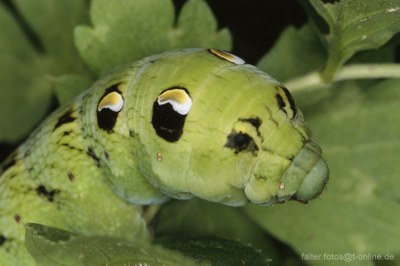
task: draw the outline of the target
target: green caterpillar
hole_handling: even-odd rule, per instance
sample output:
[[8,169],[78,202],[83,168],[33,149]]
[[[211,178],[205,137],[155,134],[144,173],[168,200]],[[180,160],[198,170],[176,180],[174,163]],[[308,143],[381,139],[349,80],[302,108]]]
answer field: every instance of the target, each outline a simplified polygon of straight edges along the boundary
[[36,264],[24,248],[24,223],[32,222],[60,228],[86,235],[109,235],[130,240],[149,237],[141,206],[162,203],[170,198],[185,199],[196,197],[233,206],[239,206],[251,202],[264,205],[284,202],[290,199],[305,202],[318,196],[328,181],[329,172],[318,145],[310,139],[310,133],[288,90],[268,75],[234,55],[217,49],[184,49],[148,57],[113,71],[67,105],[54,112],[1,166],[0,189],[0,265],[28,265]]

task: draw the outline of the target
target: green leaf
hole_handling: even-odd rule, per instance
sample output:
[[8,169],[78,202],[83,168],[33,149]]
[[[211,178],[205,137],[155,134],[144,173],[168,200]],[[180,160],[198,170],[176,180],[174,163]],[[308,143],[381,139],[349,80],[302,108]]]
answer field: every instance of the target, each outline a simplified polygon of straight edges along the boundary
[[70,232],[37,224],[26,224],[26,238],[25,243],[27,248],[30,253],[41,266],[52,265],[125,265],[198,265],[193,259],[186,258],[179,253],[146,243],[139,242],[133,243],[106,236],[78,236]]
[[378,1],[372,0],[346,0],[330,2],[326,2],[319,0],[309,0],[316,11],[326,22],[329,28],[329,33],[324,36],[327,44],[328,52],[328,60],[325,68],[323,72],[323,76],[326,81],[331,81],[336,71],[352,56],[359,51],[378,48],[384,44],[400,31],[400,0],[382,0]]
[[139,59],[146,56],[168,50],[186,47],[212,47],[230,49],[230,36],[227,30],[217,31],[215,18],[203,0],[190,0],[184,6],[178,19],[178,26],[174,25],[175,18],[173,5],[171,0],[138,0],[134,1],[118,0],[113,1],[101,0],[92,0],[90,14],[93,26],[78,26],[75,32],[75,41],[81,55],[88,65],[97,73],[102,73],[118,65]]
[[178,18],[177,26],[171,30],[170,39],[172,49],[179,48],[195,47],[214,48],[212,47],[227,49],[231,49],[231,39],[229,30],[225,28],[220,31],[217,30],[217,22],[211,10],[205,1],[199,0],[189,0],[183,7]]
[[259,68],[270,74],[280,81],[282,81],[302,75],[319,68],[324,64],[326,57],[326,53],[322,46],[320,41],[309,24],[306,24],[299,29],[297,29],[291,26],[287,27],[281,34],[272,49],[265,55],[260,60],[257,65]]
[[88,21],[88,8],[85,1],[79,0],[58,1],[50,0],[33,1],[29,0],[13,0],[24,18],[37,36],[41,45],[42,45],[46,54],[52,57],[52,64],[51,73],[54,75],[64,74],[66,72],[75,72],[83,70],[83,66],[74,44],[73,35],[74,26]]
[[191,257],[201,262],[206,262],[214,266],[237,265],[268,265],[268,259],[258,252],[249,246],[245,246],[239,242],[235,241],[212,237],[183,238],[181,237],[164,237],[157,239],[157,243],[163,244],[164,247],[181,252],[187,256]]
[[[331,89],[298,94],[297,100],[312,128],[316,138],[323,150],[331,171],[331,175],[327,188],[320,198],[307,205],[289,203],[276,207],[267,207],[250,206],[245,209],[250,217],[266,230],[293,247],[300,255],[314,254],[324,256],[324,254],[344,254],[348,253],[357,255],[374,254],[385,254],[400,255],[399,241],[400,237],[400,181],[398,177],[399,172],[400,128],[396,114],[400,113],[400,80],[389,80],[377,83],[363,82],[352,82],[340,83]],[[314,265],[337,265],[338,261],[320,260],[307,261]],[[352,265],[372,265],[371,261],[355,259]]]
[[168,235],[193,236],[214,236],[227,239],[237,240],[245,244],[250,244],[255,248],[260,249],[271,258],[275,259],[277,253],[271,241],[265,236],[263,232],[255,223],[251,221],[237,208],[226,206],[219,204],[196,199],[188,201],[174,201],[162,207],[159,214],[157,215],[155,231],[157,236]]
[[[28,29],[22,30],[17,22],[19,17],[7,11],[1,3],[0,8],[0,69],[2,70],[0,74],[2,97],[0,97],[0,141],[16,142],[24,137],[44,116],[50,108],[52,97],[52,76],[66,72],[82,72],[83,65],[73,44],[73,27],[78,23],[85,22],[86,12],[84,1],[79,0],[59,1],[45,0],[41,1],[15,0],[14,2],[22,21],[26,21]],[[26,30],[32,30],[37,39],[38,46],[42,46],[43,50],[35,48],[32,37],[26,35]]]
[[386,62],[393,63],[395,60],[396,56],[396,52],[399,41],[397,38],[393,38],[393,39],[378,49],[362,51],[356,54],[351,58],[349,60],[347,64],[350,65],[358,64],[375,63],[388,63]]
[[47,72],[49,68],[49,62],[48,58],[39,56],[30,44],[29,40],[25,36],[9,12],[0,3],[0,70],[1,91],[0,104],[0,140],[12,142],[16,141],[23,137],[44,115],[50,106],[51,90],[50,81],[42,74]]
[[86,77],[78,75],[74,75],[70,74],[71,75],[64,75],[54,78],[54,87],[58,100],[61,105],[65,104],[81,93],[86,89],[92,84],[92,80]]

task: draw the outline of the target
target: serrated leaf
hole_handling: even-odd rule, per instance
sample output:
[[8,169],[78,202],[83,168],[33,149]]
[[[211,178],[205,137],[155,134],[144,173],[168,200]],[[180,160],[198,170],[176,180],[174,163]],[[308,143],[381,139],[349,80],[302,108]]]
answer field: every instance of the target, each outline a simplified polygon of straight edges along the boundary
[[38,263],[43,266],[49,265],[111,265],[172,265],[200,265],[191,259],[187,258],[176,252],[146,243],[140,242],[134,243],[110,237],[102,236],[79,236],[68,231],[36,224],[26,224],[26,238],[25,243],[28,250]]
[[[306,24],[299,29],[297,29],[292,26],[287,27],[281,34],[272,49],[268,51],[268,53],[261,58],[257,65],[261,69],[270,74],[280,81],[284,81],[288,79],[293,78],[305,74],[322,66],[326,58],[326,54],[317,36],[314,32],[309,24]],[[307,65],[303,63],[307,61]]]
[[61,105],[65,104],[81,93],[91,85],[92,81],[88,78],[84,76],[69,74],[71,75],[63,75],[58,77],[53,80],[55,90],[58,100]]
[[325,80],[330,81],[333,77],[337,69],[341,67],[345,62],[357,52],[365,50],[378,48],[384,44],[400,31],[400,0],[382,0],[378,1],[372,0],[346,0],[330,2],[324,2],[320,0],[309,0],[318,13],[322,16],[328,25],[329,29],[329,33],[325,37],[328,47],[328,60],[325,68],[323,74]]
[[186,3],[178,19],[178,27],[174,25],[175,18],[173,5],[171,0],[138,0],[134,1],[122,0],[111,1],[101,0],[92,0],[90,14],[93,26],[79,26],[75,32],[75,41],[82,57],[91,68],[97,73],[102,73],[118,65],[139,59],[146,56],[168,50],[186,47],[214,47],[226,49],[230,49],[230,34],[225,30],[217,31],[215,20],[203,0],[191,0]]
[[218,27],[217,22],[211,10],[205,1],[199,0],[189,0],[183,7],[179,14],[177,26],[176,27],[171,35],[171,45],[173,49],[180,48],[195,47],[193,46],[207,48],[214,47],[227,49],[231,49],[229,29],[223,29],[219,32],[217,28]]
[[214,266],[237,265],[268,265],[268,259],[258,252],[249,246],[246,246],[239,242],[235,241],[212,237],[194,237],[190,238],[174,237],[165,237],[157,239],[157,243],[163,244],[164,247],[181,252],[185,255],[193,258],[200,262],[204,262]]
[[9,12],[0,3],[0,70],[1,91],[0,104],[0,140],[12,142],[16,141],[23,137],[44,115],[50,106],[51,91],[50,82],[43,74],[47,72],[49,68],[49,59],[38,55]]
[[[374,86],[363,82],[353,82],[341,83],[328,90],[310,92],[298,95],[297,100],[312,128],[323,150],[331,171],[331,176],[327,189],[320,198],[307,205],[291,203],[276,207],[265,208],[254,206],[246,208],[249,216],[274,235],[292,246],[300,254],[314,254],[324,256],[324,254],[353,254],[357,256],[368,254],[391,254],[397,257],[400,253],[398,242],[400,238],[400,196],[400,185],[398,175],[400,171],[399,160],[400,141],[399,137],[400,129],[396,114],[400,112],[400,94],[399,90],[400,80],[386,80]],[[306,261],[314,265],[337,265],[338,261],[320,260]],[[359,260],[355,259],[351,265],[372,265],[371,261]]]
[[[52,100],[52,91],[51,76],[68,71],[72,72],[83,70],[82,64],[73,45],[72,30],[75,24],[85,22],[85,2],[80,0],[62,1],[43,0],[38,2],[23,0],[15,0],[13,3],[21,15],[21,19],[27,23],[27,27],[33,31],[38,40],[33,40],[21,29],[21,25],[17,23],[17,18],[0,4],[0,67],[1,71],[0,76],[2,96],[0,100],[0,141],[14,142],[23,138],[44,116],[49,111]],[[36,41],[43,46],[43,51],[34,45]]]
[[74,45],[73,36],[74,27],[79,24],[88,22],[88,8],[86,2],[81,0],[56,1],[52,0],[30,1],[32,0],[12,0],[22,15],[39,39],[40,44],[42,45],[46,54],[52,57],[52,63],[51,74],[54,75],[64,74],[66,72],[75,72],[84,69],[76,49]]

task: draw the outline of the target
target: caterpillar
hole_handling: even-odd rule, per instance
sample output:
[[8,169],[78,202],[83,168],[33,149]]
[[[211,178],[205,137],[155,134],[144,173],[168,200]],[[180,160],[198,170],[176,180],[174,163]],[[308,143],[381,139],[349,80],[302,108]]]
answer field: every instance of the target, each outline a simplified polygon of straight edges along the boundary
[[142,215],[142,206],[162,203],[171,198],[188,199],[195,197],[232,206],[239,206],[251,202],[264,205],[284,202],[290,199],[305,202],[318,196],[328,181],[329,171],[320,148],[310,137],[310,131],[287,88],[265,73],[229,52],[215,49],[182,49],[151,56],[116,69],[96,82],[91,87],[68,104],[55,111],[36,129],[24,143],[2,163],[0,173],[0,265],[36,265],[24,246],[24,223],[37,223],[69,230],[83,235],[108,235],[130,240],[137,238],[145,239],[150,238]]

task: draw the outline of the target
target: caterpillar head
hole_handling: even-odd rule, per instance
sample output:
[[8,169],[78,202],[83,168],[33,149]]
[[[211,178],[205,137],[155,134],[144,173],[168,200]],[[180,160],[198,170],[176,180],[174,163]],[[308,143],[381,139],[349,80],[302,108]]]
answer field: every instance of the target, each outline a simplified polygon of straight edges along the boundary
[[313,199],[319,195],[327,182],[329,174],[327,165],[321,155],[321,148],[310,139],[310,133],[288,90],[268,75],[255,67],[247,64],[240,58],[223,51],[212,49],[207,50],[194,49],[178,51],[150,58],[145,73],[135,84],[146,89],[136,94],[136,109],[145,110],[140,116],[132,116],[132,127],[138,142],[135,150],[142,172],[150,182],[164,193],[176,198],[189,198],[194,196],[230,205],[241,205],[250,201],[260,204],[269,204],[293,199],[303,202]]

